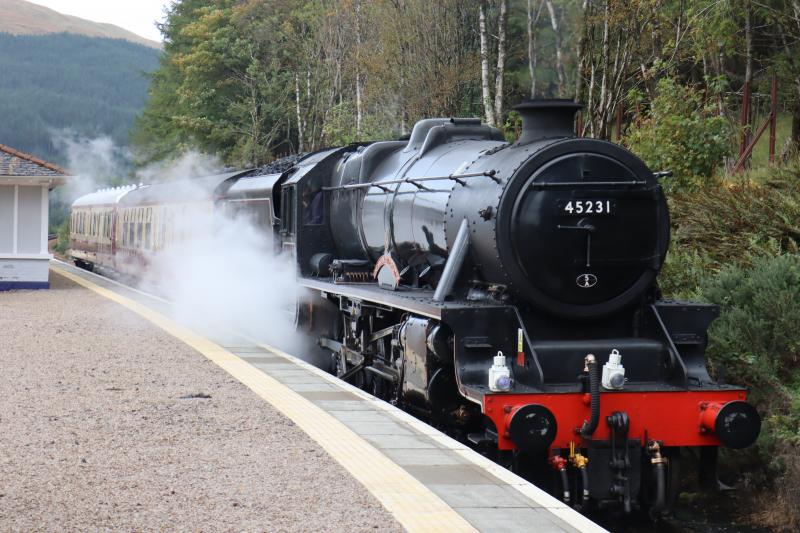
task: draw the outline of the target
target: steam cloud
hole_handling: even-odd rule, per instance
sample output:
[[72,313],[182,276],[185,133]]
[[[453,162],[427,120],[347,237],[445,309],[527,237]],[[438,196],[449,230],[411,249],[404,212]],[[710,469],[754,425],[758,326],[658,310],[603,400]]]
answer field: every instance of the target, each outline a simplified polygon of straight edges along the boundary
[[52,142],[55,148],[64,154],[71,175],[63,188],[57,189],[61,194],[62,198],[70,203],[80,196],[93,192],[101,188],[121,183],[121,179],[127,174],[130,167],[131,156],[129,151],[116,146],[111,137],[103,136],[91,139],[77,136],[68,130],[52,131]]
[[176,222],[174,230],[182,238],[157,255],[143,278],[144,287],[159,293],[172,303],[173,318],[190,328],[218,339],[225,339],[230,330],[242,333],[258,341],[276,345],[291,352],[299,347],[293,334],[293,307],[299,294],[293,265],[286,259],[275,255],[272,249],[270,229],[256,227],[248,217],[231,217],[201,209],[188,211]]
[[[232,331],[244,334],[258,341],[275,345],[302,357],[305,351],[293,332],[293,310],[299,294],[294,265],[285,258],[276,256],[273,250],[271,228],[257,227],[249,216],[231,217],[211,211],[206,204],[203,208],[186,210],[176,217],[173,231],[176,237],[167,248],[155,254],[148,269],[137,275],[139,287],[169,300],[175,320],[200,333],[223,339]],[[132,174],[125,170],[130,164],[130,154],[116,147],[110,138],[83,139],[61,134],[54,140],[66,155],[69,169],[73,175],[68,193],[70,200],[112,184],[110,177],[129,175],[128,182],[149,184],[170,181],[186,188],[186,197],[194,197],[198,186],[190,179],[224,172],[223,165],[218,158],[197,152],[188,152],[168,163],[150,165]]]

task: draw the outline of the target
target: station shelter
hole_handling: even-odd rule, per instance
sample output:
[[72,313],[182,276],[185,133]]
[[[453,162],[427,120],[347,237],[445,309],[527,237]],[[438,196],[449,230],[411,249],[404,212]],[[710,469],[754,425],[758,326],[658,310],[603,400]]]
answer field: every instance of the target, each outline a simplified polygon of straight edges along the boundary
[[49,288],[49,261],[52,257],[48,249],[49,191],[65,182],[67,173],[64,169],[28,154],[0,144],[0,290]]

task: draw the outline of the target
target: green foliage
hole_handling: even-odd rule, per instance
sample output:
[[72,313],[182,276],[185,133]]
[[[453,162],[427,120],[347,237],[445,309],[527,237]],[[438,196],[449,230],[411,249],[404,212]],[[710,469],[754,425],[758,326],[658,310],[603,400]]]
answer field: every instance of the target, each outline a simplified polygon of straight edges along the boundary
[[731,266],[724,268],[717,277],[711,277],[703,288],[705,298],[722,306],[721,316],[711,325],[708,354],[710,365],[717,375],[724,374],[727,381],[749,387],[749,400],[756,405],[763,417],[762,431],[758,441],[758,450],[781,496],[773,505],[782,513],[781,521],[800,522],[800,494],[796,489],[796,476],[800,471],[793,449],[800,444],[800,331],[797,325],[800,321],[800,255],[790,254],[776,257],[766,257],[755,260],[750,268]]
[[62,255],[66,255],[66,253],[69,248],[69,221],[70,220],[66,219],[56,228],[57,240],[56,244],[54,246],[54,250],[58,253]]
[[505,137],[508,142],[515,142],[520,137],[522,129],[522,118],[518,111],[510,111],[508,114],[502,129]]
[[364,117],[362,124],[362,131],[360,136],[354,127],[356,121],[354,108],[351,102],[343,101],[330,109],[327,113],[322,132],[322,141],[325,146],[341,146],[361,141],[376,140],[381,140],[395,136],[391,129],[391,125],[381,120],[380,116],[371,114]]
[[0,142],[58,163],[64,163],[65,159],[53,139],[55,132],[67,129],[76,134],[92,137],[108,135],[119,145],[127,144],[129,130],[136,116],[145,105],[148,81],[144,73],[156,69],[159,51],[123,40],[87,37],[73,34],[27,35],[0,34]]
[[670,249],[659,277],[659,286],[663,294],[671,298],[693,300],[699,298],[700,287],[707,276],[713,263],[708,255],[690,247],[682,245],[673,233]]
[[797,252],[800,239],[800,182],[793,180],[774,181],[761,185],[748,181],[704,187],[692,192],[674,195],[671,201],[671,213],[675,227],[674,233],[679,246],[686,246],[703,253],[718,267],[727,264],[748,264],[755,257]]
[[[788,254],[775,257],[764,257],[754,260],[750,268],[727,266],[703,285],[702,292],[706,299],[722,306],[722,315],[711,327],[709,355],[715,366],[724,365],[727,376],[732,382],[756,386],[761,401],[770,403],[794,398],[789,387],[797,381],[800,352],[800,305],[800,255]],[[785,407],[793,407],[788,402]]]
[[760,468],[769,472],[759,478],[761,483],[773,482],[781,497],[770,503],[770,513],[780,517],[775,524],[800,523],[800,494],[791,475],[800,475],[800,464],[788,450],[800,443],[800,342],[800,257],[798,253],[800,209],[800,165],[800,161],[772,169],[763,184],[742,178],[734,182],[721,182],[670,196],[674,241],[658,282],[666,296],[710,301],[721,306],[721,314],[709,330],[708,363],[711,371],[728,382],[748,387],[750,400],[755,403],[764,419],[756,451],[760,457]]
[[650,104],[649,112],[632,125],[624,139],[625,144],[654,170],[673,170],[674,176],[663,183],[668,190],[682,190],[693,189],[709,180],[731,150],[731,130],[726,120],[718,115],[717,109],[713,103],[704,100],[703,93],[691,87],[682,85],[672,78],[664,78],[658,83],[656,96]]

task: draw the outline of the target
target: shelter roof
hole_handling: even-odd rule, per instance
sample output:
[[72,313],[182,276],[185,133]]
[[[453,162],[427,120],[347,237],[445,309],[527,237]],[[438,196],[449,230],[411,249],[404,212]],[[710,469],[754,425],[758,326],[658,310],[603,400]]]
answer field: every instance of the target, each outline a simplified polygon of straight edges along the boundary
[[51,178],[54,183],[59,184],[64,182],[64,178],[68,175],[67,171],[58,166],[16,149],[0,144],[0,178],[12,177],[15,178]]

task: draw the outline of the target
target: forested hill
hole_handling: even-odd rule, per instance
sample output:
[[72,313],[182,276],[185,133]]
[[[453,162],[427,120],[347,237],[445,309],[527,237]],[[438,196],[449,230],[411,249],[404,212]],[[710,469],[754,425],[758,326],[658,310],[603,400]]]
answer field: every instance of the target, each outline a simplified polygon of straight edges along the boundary
[[0,138],[0,142],[58,163],[64,163],[63,154],[59,153],[53,141],[57,132],[67,130],[86,136],[108,135],[119,144],[127,144],[129,130],[146,103],[149,80],[146,74],[157,68],[160,50],[119,39],[100,38],[64,33],[40,35],[13,35],[0,32]]
[[26,34],[39,35],[65,32],[93,37],[99,37],[125,40],[158,49],[161,47],[160,43],[143,37],[113,24],[97,22],[61,13],[41,5],[23,0],[1,0],[0,5],[0,32],[9,33],[19,35]]

